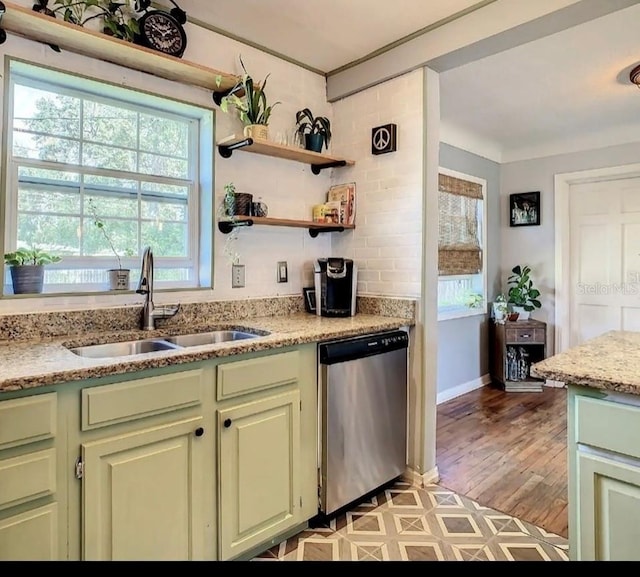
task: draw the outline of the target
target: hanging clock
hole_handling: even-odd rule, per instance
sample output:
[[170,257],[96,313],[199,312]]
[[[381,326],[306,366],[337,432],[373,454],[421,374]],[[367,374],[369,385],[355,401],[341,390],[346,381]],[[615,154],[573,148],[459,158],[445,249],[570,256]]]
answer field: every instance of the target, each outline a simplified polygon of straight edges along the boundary
[[[176,3],[171,0],[175,7],[169,12],[155,9],[146,11],[138,20],[139,32],[136,37],[136,43],[171,56],[180,58],[184,53],[187,43],[187,37],[183,25],[186,21],[186,14]],[[148,8],[150,3],[142,1],[138,3],[143,9]]]

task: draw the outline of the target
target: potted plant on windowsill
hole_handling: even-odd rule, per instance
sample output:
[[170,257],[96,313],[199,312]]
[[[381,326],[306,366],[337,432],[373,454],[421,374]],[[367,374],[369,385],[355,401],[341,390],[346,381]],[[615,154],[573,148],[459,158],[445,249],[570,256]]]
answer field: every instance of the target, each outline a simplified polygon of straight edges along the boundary
[[220,107],[225,113],[229,112],[230,107],[237,111],[238,116],[244,125],[244,136],[264,140],[268,140],[268,125],[272,111],[279,101],[268,106],[265,90],[269,74],[265,78],[261,84],[257,84],[248,73],[241,57],[240,62],[244,72],[238,81],[220,101]]
[[518,320],[527,320],[531,311],[541,308],[542,305],[539,299],[541,293],[534,285],[530,277],[531,273],[531,268],[526,265],[522,266],[518,265],[512,269],[511,274],[508,278],[508,283],[509,287],[508,294],[508,302],[511,306],[512,312],[519,312]]
[[309,108],[304,108],[296,113],[296,131],[304,138],[305,148],[315,152],[322,152],[323,145],[327,150],[332,136],[330,126],[329,118],[320,116],[315,117]]
[[[116,257],[118,264],[118,269],[108,269],[109,290],[128,290],[130,287],[130,269],[122,267],[121,257],[116,249],[113,241],[106,228],[106,224],[98,215],[97,208],[92,198],[88,199],[88,210],[93,218],[93,222],[107,242],[110,249]],[[125,249],[124,254],[128,256],[132,256],[134,252],[130,249]]]
[[13,252],[6,253],[4,256],[5,263],[10,267],[13,290],[14,294],[42,293],[44,281],[44,266],[51,263],[55,263],[61,261],[61,257],[47,252],[36,247],[30,248],[20,248]]

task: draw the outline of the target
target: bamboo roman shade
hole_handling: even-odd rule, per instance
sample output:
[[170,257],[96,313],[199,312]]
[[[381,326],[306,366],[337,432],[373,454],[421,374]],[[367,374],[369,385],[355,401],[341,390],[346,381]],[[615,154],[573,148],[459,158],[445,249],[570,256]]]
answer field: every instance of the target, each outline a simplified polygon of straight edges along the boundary
[[477,274],[482,271],[482,249],[480,245],[478,216],[479,203],[483,201],[482,185],[439,173],[439,247],[438,256],[439,276]]

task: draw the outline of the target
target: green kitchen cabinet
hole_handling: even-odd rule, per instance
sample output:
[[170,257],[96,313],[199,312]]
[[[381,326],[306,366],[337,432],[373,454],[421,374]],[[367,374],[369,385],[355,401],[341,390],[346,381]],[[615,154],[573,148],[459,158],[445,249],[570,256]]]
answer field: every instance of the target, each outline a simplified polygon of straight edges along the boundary
[[213,393],[213,369],[206,366],[183,365],[171,370],[144,371],[112,382],[104,379],[68,387],[66,412],[72,420],[67,468],[75,470],[71,491],[70,539],[72,560],[213,560],[215,556],[215,529],[211,520],[214,515],[214,436],[212,411]]
[[317,511],[317,467],[316,463],[317,391],[315,384],[315,346],[267,356],[259,356],[219,365],[217,376],[218,405],[217,418],[218,433],[219,559],[225,560],[241,558],[276,542],[288,532],[297,532]]
[[640,446],[637,441],[640,436],[640,397],[626,394],[605,395],[592,389],[570,385],[568,401],[569,471],[569,552],[571,560],[590,561],[640,561],[640,523]]
[[202,464],[206,457],[205,444],[200,442],[203,429],[203,418],[194,417],[82,445],[83,467],[82,509],[83,515],[83,560],[164,560],[179,561],[203,559],[203,498],[205,490]]
[[56,393],[47,393],[0,401],[0,561],[46,561],[67,559],[66,539],[58,537],[66,533],[65,496],[65,483],[64,470],[57,466],[65,449],[63,441],[64,433],[59,430]]

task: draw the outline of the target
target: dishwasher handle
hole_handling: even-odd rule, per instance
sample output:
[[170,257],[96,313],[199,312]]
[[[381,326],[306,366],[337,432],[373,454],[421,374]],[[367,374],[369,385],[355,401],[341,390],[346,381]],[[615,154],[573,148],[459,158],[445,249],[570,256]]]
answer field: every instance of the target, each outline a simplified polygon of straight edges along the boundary
[[325,365],[330,365],[394,351],[408,348],[408,332],[401,330],[393,331],[323,343],[319,343],[319,363]]

